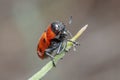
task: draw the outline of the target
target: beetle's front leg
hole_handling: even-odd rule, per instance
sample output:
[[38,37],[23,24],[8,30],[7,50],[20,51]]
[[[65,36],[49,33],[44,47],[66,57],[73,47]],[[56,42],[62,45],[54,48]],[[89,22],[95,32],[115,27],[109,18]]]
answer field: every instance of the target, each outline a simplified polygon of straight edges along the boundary
[[68,39],[66,40],[73,43],[73,50],[76,51],[76,46],[79,46],[80,44],[78,42],[70,40],[71,39]]

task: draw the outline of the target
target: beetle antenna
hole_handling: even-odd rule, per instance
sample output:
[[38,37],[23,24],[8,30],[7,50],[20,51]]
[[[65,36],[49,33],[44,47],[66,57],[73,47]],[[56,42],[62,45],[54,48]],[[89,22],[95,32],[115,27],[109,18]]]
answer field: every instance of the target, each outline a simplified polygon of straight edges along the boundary
[[72,15],[71,17],[70,15],[68,24],[70,25],[72,22]]
[[[72,16],[69,17],[68,26],[70,26],[72,22]],[[70,36],[71,38],[72,36],[72,35],[68,29],[67,32]]]

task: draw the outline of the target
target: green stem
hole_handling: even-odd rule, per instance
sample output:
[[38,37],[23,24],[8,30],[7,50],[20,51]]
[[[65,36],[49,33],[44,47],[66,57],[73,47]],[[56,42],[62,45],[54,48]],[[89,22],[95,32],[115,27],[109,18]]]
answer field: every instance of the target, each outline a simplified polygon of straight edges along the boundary
[[[46,76],[44,75],[48,73],[47,72],[51,70],[53,67],[52,61],[49,61],[43,68],[36,73],[30,78],[27,80],[38,80],[42,79],[43,76]],[[78,31],[78,33],[70,40],[74,41],[81,36],[81,34],[85,31],[88,26],[89,25],[86,25]],[[65,53],[65,51],[62,52],[58,55],[55,56],[54,61],[56,65],[57,63],[60,59],[64,57]],[[73,45],[73,43],[71,42],[67,42],[67,45],[66,50],[69,50]]]

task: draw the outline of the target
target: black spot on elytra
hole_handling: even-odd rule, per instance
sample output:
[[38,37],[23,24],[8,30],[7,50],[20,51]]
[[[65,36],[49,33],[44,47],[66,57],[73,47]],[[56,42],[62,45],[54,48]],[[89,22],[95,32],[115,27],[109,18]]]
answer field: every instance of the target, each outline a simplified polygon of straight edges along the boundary
[[42,51],[41,47],[40,49],[39,49],[41,53]]
[[46,43],[45,37],[43,40],[44,43]]

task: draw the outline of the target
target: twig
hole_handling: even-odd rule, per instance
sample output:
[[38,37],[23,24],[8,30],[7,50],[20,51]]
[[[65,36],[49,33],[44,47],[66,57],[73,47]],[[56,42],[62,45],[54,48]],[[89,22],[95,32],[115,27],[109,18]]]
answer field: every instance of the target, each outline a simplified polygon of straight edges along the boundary
[[[27,80],[38,80],[42,79],[43,76],[46,76],[44,75],[48,73],[47,72],[51,70],[53,67],[52,61],[49,61],[43,68],[36,73],[30,78]],[[89,25],[85,25],[84,27],[80,29],[76,35],[70,40],[73,41],[74,41],[81,36],[81,34],[85,31],[88,26]],[[57,63],[60,59],[64,57],[65,53],[65,51],[62,52],[58,55],[55,56],[54,61],[56,65]],[[67,42],[66,50],[69,50],[73,45],[73,43],[71,42]]]

